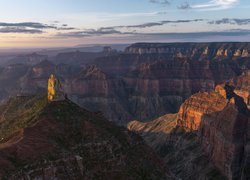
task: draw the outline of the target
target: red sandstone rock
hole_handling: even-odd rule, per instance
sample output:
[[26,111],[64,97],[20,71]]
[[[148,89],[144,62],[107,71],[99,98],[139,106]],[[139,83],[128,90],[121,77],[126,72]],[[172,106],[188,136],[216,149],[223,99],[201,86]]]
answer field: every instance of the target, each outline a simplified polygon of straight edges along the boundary
[[234,93],[234,87],[225,84],[225,87],[219,86],[215,87],[217,92],[201,93],[196,94],[184,102],[180,109],[178,117],[178,125],[183,127],[189,131],[198,131],[199,136],[202,146],[212,162],[220,171],[223,174],[229,179],[239,179],[245,175],[241,170],[250,166],[249,162],[244,165],[243,166],[244,158],[249,153],[247,147],[248,147],[249,139],[247,139],[249,131],[248,123],[250,114],[248,109],[242,98]]

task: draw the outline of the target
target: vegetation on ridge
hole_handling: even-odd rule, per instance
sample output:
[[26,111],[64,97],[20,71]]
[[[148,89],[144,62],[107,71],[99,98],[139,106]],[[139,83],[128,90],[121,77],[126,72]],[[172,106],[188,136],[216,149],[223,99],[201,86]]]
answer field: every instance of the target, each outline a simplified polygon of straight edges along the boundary
[[25,128],[31,126],[36,123],[37,118],[41,113],[44,107],[46,106],[47,102],[46,96],[43,94],[38,94],[40,95],[32,96],[19,96],[10,98],[8,102],[0,107],[0,143],[2,143],[8,141],[12,136],[13,135],[19,132],[20,130]]

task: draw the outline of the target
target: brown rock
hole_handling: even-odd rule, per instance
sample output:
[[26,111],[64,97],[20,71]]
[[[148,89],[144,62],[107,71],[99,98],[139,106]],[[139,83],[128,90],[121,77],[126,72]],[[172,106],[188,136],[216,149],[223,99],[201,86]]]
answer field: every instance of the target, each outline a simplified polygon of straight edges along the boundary
[[249,164],[243,165],[245,155],[250,153],[246,149],[248,142],[247,137],[249,132],[248,131],[249,111],[243,99],[234,93],[234,87],[227,84],[224,87],[220,86],[215,87],[217,92],[203,93],[199,93],[194,95],[190,98],[182,105],[178,115],[178,124],[189,131],[198,131],[200,140],[203,148],[209,157],[211,161],[220,171],[223,174],[229,179],[238,179],[245,174],[241,172],[242,168],[249,167]]
[[192,96],[183,103],[178,114],[178,125],[185,128],[186,129],[191,131],[195,130],[199,130],[201,122],[204,115],[205,114],[209,114],[211,113],[220,111],[224,109],[224,108],[227,104],[227,100],[221,95],[215,92],[206,92],[202,93],[199,93]]

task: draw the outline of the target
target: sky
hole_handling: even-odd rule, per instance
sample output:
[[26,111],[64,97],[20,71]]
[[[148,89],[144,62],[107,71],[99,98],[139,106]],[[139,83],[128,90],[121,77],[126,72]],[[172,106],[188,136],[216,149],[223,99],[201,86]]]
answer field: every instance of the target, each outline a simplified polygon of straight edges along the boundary
[[0,0],[0,48],[23,48],[64,47],[89,44],[125,44],[137,42],[199,42],[222,41],[250,41],[250,0]]

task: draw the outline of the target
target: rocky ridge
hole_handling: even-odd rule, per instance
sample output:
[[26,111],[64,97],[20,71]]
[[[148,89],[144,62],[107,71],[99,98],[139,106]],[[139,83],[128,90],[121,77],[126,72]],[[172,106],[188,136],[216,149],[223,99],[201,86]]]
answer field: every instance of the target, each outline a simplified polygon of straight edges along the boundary
[[152,149],[145,145],[141,138],[133,133],[129,132],[124,128],[115,126],[114,124],[105,120],[101,114],[90,112],[81,108],[69,100],[52,102],[48,104],[44,95],[30,97],[24,96],[13,98],[5,105],[0,106],[0,167],[0,178],[7,179],[101,179],[167,179],[172,177],[167,175],[165,167]]
[[128,47],[125,51],[126,53],[139,54],[155,54],[153,53],[167,54],[171,56],[182,57],[188,57],[192,56],[193,57],[197,56],[218,57],[250,57],[250,47],[249,43],[137,43]]

